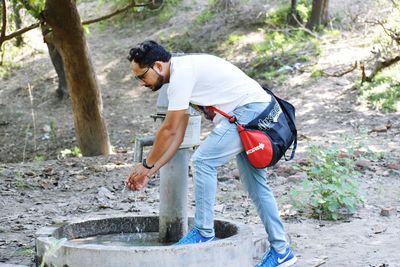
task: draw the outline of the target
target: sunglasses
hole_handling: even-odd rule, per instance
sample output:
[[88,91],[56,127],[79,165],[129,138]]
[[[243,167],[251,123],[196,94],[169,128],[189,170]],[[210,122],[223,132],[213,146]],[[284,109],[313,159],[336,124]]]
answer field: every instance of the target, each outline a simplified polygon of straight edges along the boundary
[[144,81],[145,77],[149,70],[153,68],[151,65],[150,67],[148,67],[144,73],[140,75],[134,76],[136,80],[139,80]]

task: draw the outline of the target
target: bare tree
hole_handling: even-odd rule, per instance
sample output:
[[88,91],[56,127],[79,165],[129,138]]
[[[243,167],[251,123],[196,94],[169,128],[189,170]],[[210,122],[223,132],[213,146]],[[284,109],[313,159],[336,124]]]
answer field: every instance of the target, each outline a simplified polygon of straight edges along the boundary
[[55,47],[60,54],[62,59],[65,71],[67,83],[69,88],[73,110],[75,130],[76,135],[79,146],[83,155],[87,156],[106,155],[110,153],[110,143],[106,124],[103,115],[101,95],[92,63],[90,57],[80,18],[76,6],[75,1],[67,0],[47,0],[43,14],[45,22],[52,30],[45,35],[45,41]]
[[[366,69],[365,63],[361,64],[362,75],[361,82],[371,82],[376,75],[377,74],[384,69],[396,64],[400,62],[400,30],[396,27],[392,26],[392,27],[385,25],[384,21],[377,20],[377,21],[368,22],[374,25],[379,25],[382,29],[385,35],[390,38],[391,41],[387,43],[383,42],[378,46],[377,46],[371,51],[373,64]],[[398,9],[398,13],[400,10],[400,4],[394,1],[393,6]]]
[[329,0],[313,0],[311,15],[305,27],[311,30],[312,30],[321,25],[326,25],[328,22],[328,12]]
[[[17,0],[12,0],[12,4],[13,16],[15,27],[17,29],[21,28],[22,24],[22,21],[20,13],[21,6],[19,5],[18,4]],[[16,46],[19,47],[23,44],[23,40],[22,36],[17,36],[16,39]]]
[[7,9],[5,0],[0,0],[1,7],[0,50],[3,43],[19,36],[33,29],[40,27],[42,28],[42,33],[49,49],[49,53],[59,78],[64,80],[59,82],[68,85],[70,95],[73,109],[75,132],[79,146],[83,155],[88,156],[105,155],[110,153],[110,143],[107,129],[103,114],[103,109],[101,96],[96,77],[90,58],[82,26],[108,19],[114,16],[125,12],[134,7],[145,6],[152,10],[159,9],[162,5],[164,0],[150,0],[146,3],[142,4],[136,4],[134,0],[122,8],[116,10],[109,14],[93,19],[81,22],[76,6],[75,1],[69,0],[47,0],[43,12],[30,5],[30,1],[22,0],[18,1],[28,10],[33,10],[34,15],[39,21],[27,27],[19,29],[12,33],[7,34]]
[[[6,41],[15,38],[22,40],[22,35],[26,32],[41,26],[43,37],[51,30],[47,26],[40,22],[35,23],[27,27],[20,29],[20,24],[17,25],[17,20],[16,22],[16,26],[18,30],[10,34],[6,34],[6,29],[7,17],[5,0],[0,0],[2,4],[2,20],[3,20],[0,37],[0,52],[1,50],[1,45]],[[58,86],[56,92],[59,98],[62,99],[69,94],[65,76],[63,63],[57,48],[50,43],[47,43],[50,59],[56,71],[58,79]],[[82,25],[87,25],[99,22],[108,19],[125,12],[135,7],[146,7],[153,10],[159,9],[163,4],[163,0],[148,0],[148,2],[143,4],[136,4],[136,2],[132,0],[125,6],[110,13],[94,19],[87,20],[82,22]],[[32,16],[39,20],[44,20],[41,16],[41,12],[35,4],[35,1],[21,0],[12,0],[14,4],[20,8],[20,7],[17,3],[22,5]],[[16,18],[19,18],[18,14],[15,14]]]
[[[68,90],[65,74],[63,62],[60,54],[57,49],[52,43],[46,42],[46,43],[51,61],[57,74],[58,80],[58,86],[56,90],[57,95],[59,99],[63,99],[65,97],[69,95]],[[45,36],[52,31],[49,28],[46,24],[42,24],[41,27],[42,35]]]
[[[5,0],[1,0],[2,18],[1,16],[2,22],[2,26],[0,30],[0,41],[4,39],[6,35],[7,23],[7,9]],[[3,43],[3,42],[0,42],[0,51]]]
[[300,25],[298,24],[302,24],[302,19],[299,14],[296,8],[297,6],[297,0],[291,0],[291,6],[290,11],[287,18],[287,23],[292,26],[296,27]]

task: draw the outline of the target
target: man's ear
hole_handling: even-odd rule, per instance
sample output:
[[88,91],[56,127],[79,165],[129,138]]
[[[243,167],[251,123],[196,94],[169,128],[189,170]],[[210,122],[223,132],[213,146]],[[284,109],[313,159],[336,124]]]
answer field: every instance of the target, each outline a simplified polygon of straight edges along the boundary
[[153,68],[156,68],[161,74],[163,71],[164,66],[163,66],[162,62],[158,61],[155,61],[154,64]]

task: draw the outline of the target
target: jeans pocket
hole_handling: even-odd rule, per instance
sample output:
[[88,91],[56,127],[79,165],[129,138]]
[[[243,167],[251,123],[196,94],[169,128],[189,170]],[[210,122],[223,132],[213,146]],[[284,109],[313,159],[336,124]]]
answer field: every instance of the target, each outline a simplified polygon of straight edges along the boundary
[[232,131],[236,131],[236,126],[232,124],[226,120],[222,121],[212,130],[212,131],[209,136],[211,136],[217,140],[216,144],[219,144],[224,137],[230,132]]

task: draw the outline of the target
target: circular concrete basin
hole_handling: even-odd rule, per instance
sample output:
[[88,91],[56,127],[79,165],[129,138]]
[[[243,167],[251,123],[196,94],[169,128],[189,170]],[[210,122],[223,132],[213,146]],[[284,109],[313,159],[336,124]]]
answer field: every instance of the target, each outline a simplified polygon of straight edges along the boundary
[[[158,267],[177,267],[181,266],[190,267],[217,267],[221,266],[238,267],[252,266],[252,240],[251,231],[248,226],[227,221],[215,220],[215,231],[219,240],[205,243],[187,245],[161,244],[157,243],[159,224],[159,216],[129,216],[127,217],[114,217],[100,218],[70,223],[57,227],[48,227],[40,229],[37,233],[36,244],[36,258],[37,266],[58,267]],[[193,219],[189,218],[189,229],[193,223]]]

